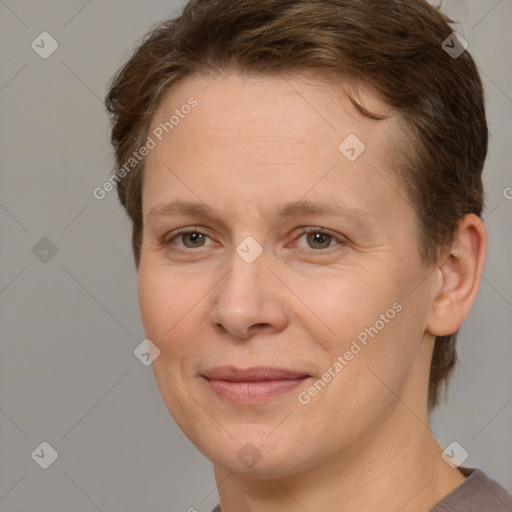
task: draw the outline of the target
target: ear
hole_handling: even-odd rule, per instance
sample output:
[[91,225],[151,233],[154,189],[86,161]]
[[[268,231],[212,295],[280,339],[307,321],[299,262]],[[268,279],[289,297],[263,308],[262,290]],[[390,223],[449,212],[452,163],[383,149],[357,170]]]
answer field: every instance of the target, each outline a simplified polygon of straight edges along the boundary
[[467,214],[459,223],[458,231],[455,239],[449,250],[444,252],[437,269],[438,278],[434,291],[434,295],[427,320],[426,331],[436,336],[443,336],[455,333],[468,315],[477,293],[486,256],[487,238],[487,231],[481,219],[473,214]]

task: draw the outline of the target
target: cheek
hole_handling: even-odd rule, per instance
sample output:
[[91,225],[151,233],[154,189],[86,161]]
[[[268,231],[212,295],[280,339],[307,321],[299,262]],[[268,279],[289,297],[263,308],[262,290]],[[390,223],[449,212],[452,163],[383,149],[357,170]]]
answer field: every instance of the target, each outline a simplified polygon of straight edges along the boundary
[[[383,276],[380,280],[375,280],[372,275],[354,272],[350,277],[346,275],[324,287],[324,293],[311,292],[305,302],[313,304],[319,318],[316,323],[323,326],[315,337],[319,366],[319,373],[328,372],[336,374],[336,378],[332,379],[335,388],[351,389],[357,387],[375,390],[371,383],[377,378],[368,371],[372,368],[379,376],[381,371],[390,382],[400,379],[400,374],[406,374],[416,355],[422,335],[420,312],[417,304],[409,298],[405,298],[405,283],[401,280]],[[310,323],[308,329],[311,333],[315,332]],[[377,388],[383,385],[375,383]]]
[[312,304],[311,308],[315,315],[308,313],[307,318],[313,318],[307,330],[312,330],[313,320],[318,326],[318,339],[326,350],[333,355],[338,355],[349,349],[350,343],[357,338],[362,343],[377,331],[389,330],[389,326],[400,313],[396,311],[400,306],[396,305],[399,293],[396,283],[382,279],[378,282],[372,273],[363,272],[360,268],[351,272],[342,272],[334,278],[316,280],[316,286],[312,287],[310,280],[294,287],[294,292],[308,305]]
[[422,356],[421,346],[424,332],[425,305],[419,297],[405,297],[399,286],[390,286],[387,290],[375,288],[374,293],[361,294],[350,303],[345,303],[347,312],[339,314],[337,326],[340,333],[338,342],[323,348],[328,352],[330,361],[338,361],[341,355],[342,369],[337,373],[327,399],[341,405],[344,412],[350,411],[353,416],[364,422],[368,411],[375,411],[390,406],[394,399],[394,394],[401,395],[411,377],[411,373]]
[[199,334],[211,308],[209,291],[214,284],[210,277],[202,275],[185,275],[157,262],[151,263],[149,257],[145,263],[141,262],[138,274],[138,290],[140,317],[145,334],[160,350],[160,361],[165,363],[167,367],[175,368],[180,365],[189,368],[200,351],[205,338]]
[[162,294],[162,285],[155,277],[154,272],[148,271],[141,261],[138,274],[138,294],[140,315],[142,324],[147,337],[155,343],[159,337],[159,329],[161,329],[161,320],[163,311],[167,310],[172,311],[170,304],[166,304],[169,299]]
[[188,287],[177,284],[177,280],[172,278],[168,271],[157,269],[159,267],[141,263],[138,275],[138,290],[140,317],[146,336],[157,345],[163,354],[171,349],[169,340],[180,340],[173,333],[180,327],[180,319],[184,318],[188,309],[187,305],[190,301],[188,299]]

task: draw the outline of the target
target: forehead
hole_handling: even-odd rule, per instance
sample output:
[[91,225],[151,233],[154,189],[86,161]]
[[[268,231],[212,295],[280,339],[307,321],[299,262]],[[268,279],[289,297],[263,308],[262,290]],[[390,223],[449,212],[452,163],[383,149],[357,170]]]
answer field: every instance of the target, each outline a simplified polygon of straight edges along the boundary
[[[224,134],[232,126],[241,136],[255,128],[272,126],[273,132],[269,136],[277,136],[281,133],[299,136],[306,130],[309,139],[313,139],[312,129],[319,135],[326,130],[334,132],[340,129],[340,118],[350,119],[352,127],[361,132],[375,127],[375,121],[362,116],[349,100],[349,95],[354,98],[369,111],[381,114],[390,114],[392,110],[377,91],[366,85],[326,72],[315,74],[311,71],[301,74],[285,73],[269,75],[248,75],[233,71],[220,75],[192,75],[171,86],[166,92],[152,119],[150,131],[169,121],[173,113],[180,114],[180,109],[190,110],[185,106],[193,97],[198,103],[191,113],[196,118],[200,117],[204,129]],[[392,124],[395,116],[391,115],[388,124]],[[171,131],[178,132],[176,123]]]
[[319,194],[329,200],[341,194],[352,185],[357,184],[361,192],[361,185],[382,179],[383,174],[391,183],[395,178],[388,161],[389,150],[398,134],[397,123],[393,115],[382,121],[366,118],[353,107],[346,94],[350,93],[370,111],[378,113],[389,113],[390,109],[373,91],[338,78],[329,77],[315,78],[307,75],[249,76],[232,73],[222,76],[192,76],[174,85],[165,95],[151,122],[149,133],[156,143],[147,158],[143,192],[143,207],[145,214],[158,203],[185,195],[192,199],[217,196],[225,201],[249,193],[265,201],[298,200],[308,192],[310,199]]

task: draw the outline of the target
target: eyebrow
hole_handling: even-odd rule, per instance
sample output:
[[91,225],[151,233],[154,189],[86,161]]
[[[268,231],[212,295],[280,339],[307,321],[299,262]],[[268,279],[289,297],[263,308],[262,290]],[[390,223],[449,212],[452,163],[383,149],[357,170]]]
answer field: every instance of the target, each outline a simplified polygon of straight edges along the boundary
[[[313,201],[300,200],[295,202],[286,203],[275,208],[272,213],[275,218],[280,221],[289,218],[302,215],[321,215],[343,217],[353,221],[362,227],[372,223],[368,213],[353,207],[349,207],[337,202],[331,201]],[[212,208],[202,202],[196,201],[190,201],[176,200],[172,202],[155,206],[148,212],[147,217],[148,221],[155,217],[163,216],[166,217],[181,216],[214,217],[220,219],[221,216]]]

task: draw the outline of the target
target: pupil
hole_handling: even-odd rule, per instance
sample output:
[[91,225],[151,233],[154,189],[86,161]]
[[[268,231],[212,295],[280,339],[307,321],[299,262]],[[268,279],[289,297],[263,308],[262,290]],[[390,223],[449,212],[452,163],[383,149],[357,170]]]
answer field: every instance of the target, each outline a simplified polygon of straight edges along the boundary
[[321,244],[325,244],[327,238],[327,241],[329,237],[330,236],[323,233],[320,233],[316,232],[318,233],[313,233],[313,243],[323,245]]
[[189,236],[191,240],[192,244],[194,244],[201,239],[202,235],[200,233],[194,232],[195,233],[190,233]]

